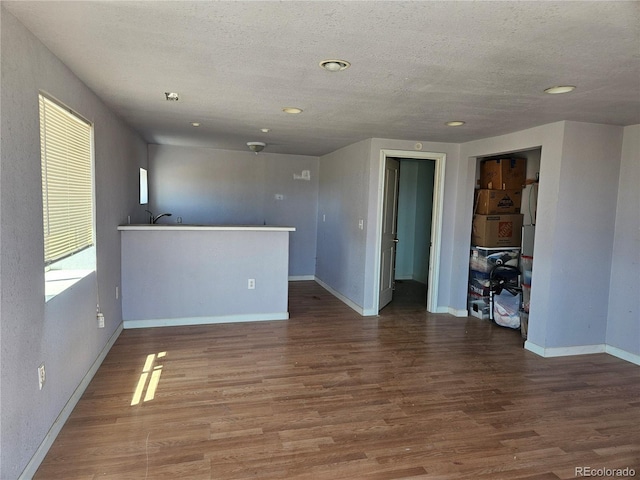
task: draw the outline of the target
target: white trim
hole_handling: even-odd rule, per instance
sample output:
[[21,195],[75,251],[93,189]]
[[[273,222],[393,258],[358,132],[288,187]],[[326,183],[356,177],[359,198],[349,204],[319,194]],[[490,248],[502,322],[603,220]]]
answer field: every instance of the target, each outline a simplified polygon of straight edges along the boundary
[[413,275],[398,275],[400,276],[395,276],[394,280],[400,280],[398,281],[407,280],[414,280],[414,279]]
[[354,303],[354,302],[338,292],[328,285],[321,280],[315,277],[315,281],[326,290],[355,311],[362,316],[368,316],[377,315],[378,312],[373,313],[369,310],[365,310],[360,306]]
[[173,231],[181,230],[188,231],[264,231],[287,232],[297,231],[295,227],[282,226],[256,225],[199,225],[177,224],[139,224],[137,225],[121,225],[116,228],[121,231],[164,231],[168,230]]
[[629,362],[640,366],[640,355],[632,353],[610,345],[606,345],[605,351],[609,354],[616,357]]
[[539,346],[540,345],[535,344],[528,340],[526,340],[524,344],[524,348],[542,357],[545,357],[544,348]]
[[[467,309],[456,309],[452,307],[448,307],[445,312],[441,312],[443,313],[447,313],[454,316],[459,317],[465,317],[469,316],[469,313]],[[439,311],[443,309],[443,307],[437,307],[436,312],[440,313]]]
[[542,357],[548,358],[566,356],[605,353],[640,366],[640,355],[629,352],[607,344],[601,344],[580,346],[566,347],[544,348],[527,340],[524,345],[524,348]]
[[195,317],[166,318],[134,320],[124,320],[124,329],[151,328],[157,327],[176,326],[201,325],[229,323],[251,322],[279,320],[289,320],[289,312],[279,312],[277,313],[225,315],[217,316]]
[[591,354],[604,353],[606,352],[606,344],[585,345],[581,346],[559,347],[545,348],[526,340],[524,347],[526,349],[541,356],[546,358],[567,356]]
[[45,436],[38,448],[19,477],[19,480],[28,480],[33,478],[42,462],[53,444],[55,440],[91,381],[123,329],[123,324],[120,324],[79,384]]
[[373,284],[373,306],[378,311],[380,288],[380,254],[382,242],[382,227],[385,163],[387,157],[411,159],[435,160],[433,199],[432,201],[433,209],[431,235],[431,246],[428,279],[427,302],[427,311],[438,314],[438,307],[437,302],[439,285],[440,259],[443,213],[446,154],[442,153],[384,149],[380,149],[379,169],[376,228],[376,253],[374,267],[375,278]]
[[289,276],[288,279],[290,281],[314,281],[315,279],[315,275],[302,275],[300,276]]

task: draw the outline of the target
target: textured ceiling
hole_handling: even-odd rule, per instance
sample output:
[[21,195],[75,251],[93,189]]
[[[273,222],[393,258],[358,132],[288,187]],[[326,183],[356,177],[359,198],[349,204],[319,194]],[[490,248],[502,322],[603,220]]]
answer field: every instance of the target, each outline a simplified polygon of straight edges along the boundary
[[[265,152],[321,155],[366,138],[375,137],[425,141],[465,142],[561,120],[627,125],[640,123],[640,3],[612,1],[562,2],[350,1],[257,1],[151,1],[140,2],[2,1],[3,7],[14,15],[119,115],[151,143],[206,146],[245,151],[247,141],[267,141]],[[352,67],[334,74],[318,68],[319,61],[336,58],[352,62]],[[543,95],[544,88],[567,84],[579,87],[567,95]],[[303,108],[301,115],[283,114],[285,105]],[[165,91],[180,92],[179,102],[166,102]],[[444,126],[447,120],[464,120],[466,125],[456,128]],[[196,129],[189,124],[195,121],[203,124]]]

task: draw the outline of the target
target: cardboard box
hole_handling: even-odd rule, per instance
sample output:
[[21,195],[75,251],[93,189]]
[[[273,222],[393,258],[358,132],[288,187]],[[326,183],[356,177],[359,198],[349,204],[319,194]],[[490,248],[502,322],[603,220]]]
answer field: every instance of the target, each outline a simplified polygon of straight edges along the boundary
[[484,247],[519,247],[521,242],[523,214],[497,215],[482,215],[476,214],[473,219],[472,232],[472,244]]
[[480,189],[486,189],[505,190],[522,189],[526,180],[526,159],[522,158],[503,158],[505,159],[487,160],[483,160],[480,164]]
[[499,214],[505,214],[520,213],[522,194],[522,190],[513,189],[509,190],[498,190],[480,189],[476,191],[476,198],[474,212],[478,214],[488,215]]

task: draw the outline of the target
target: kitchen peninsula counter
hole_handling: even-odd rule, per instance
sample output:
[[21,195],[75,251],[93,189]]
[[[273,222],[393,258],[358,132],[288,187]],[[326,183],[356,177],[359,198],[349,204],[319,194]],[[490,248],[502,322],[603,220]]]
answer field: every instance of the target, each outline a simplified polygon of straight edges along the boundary
[[141,224],[120,226],[122,249],[122,304],[124,328],[143,328],[148,327],[288,319],[288,278],[289,234],[295,227],[260,225],[235,225]]

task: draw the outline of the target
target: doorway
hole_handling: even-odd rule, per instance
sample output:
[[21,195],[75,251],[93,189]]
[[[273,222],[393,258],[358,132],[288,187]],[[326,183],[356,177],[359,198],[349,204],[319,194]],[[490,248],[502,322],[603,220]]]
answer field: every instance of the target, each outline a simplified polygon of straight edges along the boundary
[[430,253],[435,162],[427,159],[400,159],[400,175],[397,222],[397,234],[399,241],[396,246],[396,259],[394,301],[398,301],[401,295],[403,302],[411,302],[426,308],[426,296],[428,289],[428,269],[430,261]]
[[[440,240],[441,236],[445,154],[440,153],[381,150],[379,201],[379,228],[377,245],[379,251],[376,288],[376,301],[378,311],[391,301],[394,292],[389,290],[389,280],[403,282],[424,282],[427,286],[425,306],[428,312],[437,312]],[[400,167],[400,180],[395,188],[395,198],[392,189],[394,182],[390,182],[388,167],[390,158],[398,162]],[[395,243],[393,263],[389,263],[389,218],[396,218],[394,214],[399,214],[397,223],[393,229]],[[389,205],[400,206],[400,211],[390,212]],[[421,188],[425,182],[429,183],[428,188]],[[397,248],[398,258],[395,258]]]

